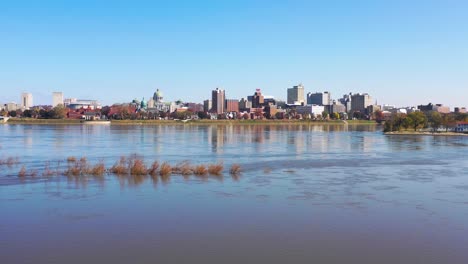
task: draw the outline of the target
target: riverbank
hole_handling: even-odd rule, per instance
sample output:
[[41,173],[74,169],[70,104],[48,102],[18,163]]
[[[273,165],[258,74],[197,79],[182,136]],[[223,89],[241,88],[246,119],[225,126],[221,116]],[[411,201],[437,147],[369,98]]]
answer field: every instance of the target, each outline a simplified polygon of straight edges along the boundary
[[[248,120],[208,120],[205,119],[201,120],[125,120],[112,120],[111,125],[378,125],[376,122],[367,120],[328,120],[324,121],[302,120]],[[7,123],[14,124],[23,124],[46,125],[75,125],[82,124],[81,120],[69,119],[45,119],[23,118],[10,118]]]
[[391,132],[386,132],[383,134],[388,135],[404,135],[423,136],[468,136],[468,133],[464,133],[448,132],[436,132],[416,131],[395,131]]
[[71,119],[45,119],[25,118],[11,118],[6,122],[9,124],[24,124],[45,125],[66,125],[81,124],[81,120]]

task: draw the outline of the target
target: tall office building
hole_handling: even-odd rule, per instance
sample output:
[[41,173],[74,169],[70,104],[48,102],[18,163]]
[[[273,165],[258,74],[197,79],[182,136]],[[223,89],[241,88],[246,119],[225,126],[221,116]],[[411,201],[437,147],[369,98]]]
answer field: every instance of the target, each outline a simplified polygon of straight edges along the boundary
[[252,107],[255,108],[262,108],[260,107],[264,106],[264,96],[262,94],[260,89],[256,89],[256,91],[253,96],[252,99]]
[[217,90],[213,90],[212,93],[212,108],[211,112],[218,114],[221,114],[225,112],[225,91],[218,88],[215,89]]
[[331,97],[329,92],[325,91],[327,92],[323,92],[309,93],[307,95],[307,104],[310,105],[321,105],[326,106],[330,105],[330,101]]
[[28,109],[33,106],[33,97],[31,93],[22,93],[21,96],[21,107],[27,109]]
[[204,112],[209,112],[212,108],[212,101],[210,100],[204,100],[203,105]]
[[305,100],[304,93],[304,86],[301,84],[300,84],[296,86],[293,86],[293,88],[288,88],[287,91],[287,103],[293,105],[300,105],[304,104]]
[[357,112],[366,113],[366,111],[367,107],[373,104],[372,101],[372,99],[370,95],[366,93],[362,94],[358,93],[359,94],[353,94],[351,97],[351,112]]
[[236,99],[226,99],[226,112],[239,112],[239,101]]
[[62,104],[63,106],[64,102],[63,93],[61,92],[53,92],[52,97],[52,107],[56,107],[57,105]]

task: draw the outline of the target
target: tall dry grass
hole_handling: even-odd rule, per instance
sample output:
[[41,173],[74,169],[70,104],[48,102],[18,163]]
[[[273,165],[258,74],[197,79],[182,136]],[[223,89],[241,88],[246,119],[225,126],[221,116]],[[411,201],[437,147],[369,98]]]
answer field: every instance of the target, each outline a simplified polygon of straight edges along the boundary
[[143,175],[147,175],[148,170],[147,169],[142,159],[136,158],[129,163],[129,170],[131,175],[136,175],[140,176]]
[[172,168],[170,164],[166,162],[164,162],[161,166],[159,171],[159,175],[162,176],[167,176],[171,175],[172,171]]
[[222,175],[222,170],[223,172],[224,167],[222,163],[218,163],[216,164],[210,164],[208,167],[208,173],[211,175],[218,176]]
[[124,156],[122,156],[117,163],[116,163],[110,168],[110,172],[119,175],[123,175],[128,174],[128,172],[126,164],[126,157]]
[[158,161],[154,161],[149,168],[147,172],[148,174],[152,176],[156,176],[157,175],[159,166],[159,162]]
[[194,166],[193,171],[194,174],[198,176],[204,176],[208,174],[208,171],[205,165],[201,164],[199,165]]
[[230,174],[233,175],[239,175],[241,172],[241,166],[238,164],[233,164],[230,169]]

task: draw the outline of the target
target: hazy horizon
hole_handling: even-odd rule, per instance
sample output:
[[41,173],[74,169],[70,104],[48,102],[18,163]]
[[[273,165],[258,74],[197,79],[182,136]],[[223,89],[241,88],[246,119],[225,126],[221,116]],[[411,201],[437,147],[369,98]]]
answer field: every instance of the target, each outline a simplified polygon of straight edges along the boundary
[[461,1],[394,1],[388,3],[369,1],[328,1],[319,3],[306,1],[238,1],[231,3],[204,0],[195,2],[187,1],[156,2],[148,1],[117,2],[113,1],[82,1],[75,3],[56,1],[19,1],[0,3],[0,30],[2,34],[0,45],[0,103],[19,102],[21,92],[33,93],[34,104],[51,104],[52,91],[62,91],[65,98],[96,99],[104,105],[150,97],[158,87],[162,90],[167,101],[181,99],[185,101],[200,102],[211,97],[211,90],[220,87],[226,90],[226,97],[239,99],[251,95],[260,87],[264,94],[286,100],[286,89],[300,83],[304,84],[306,92],[329,91],[335,100],[348,93],[368,92],[379,104],[406,106],[439,102],[451,107],[468,106],[466,94],[468,86],[468,38],[465,27],[468,23],[468,3]]

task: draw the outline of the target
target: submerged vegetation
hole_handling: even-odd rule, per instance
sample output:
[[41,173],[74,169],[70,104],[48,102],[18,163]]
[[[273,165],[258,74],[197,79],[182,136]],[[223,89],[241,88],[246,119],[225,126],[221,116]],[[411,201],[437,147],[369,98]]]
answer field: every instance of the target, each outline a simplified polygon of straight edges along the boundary
[[[164,162],[154,161],[148,166],[142,157],[135,155],[131,155],[127,157],[125,156],[120,157],[111,167],[107,167],[102,159],[96,163],[90,163],[86,157],[79,158],[72,156],[68,157],[63,160],[58,161],[52,165],[49,160],[43,165],[41,170],[31,169],[24,164],[20,163],[18,158],[11,157],[4,159],[0,159],[0,165],[6,165],[12,168],[15,166],[20,168],[17,174],[18,178],[24,181],[28,177],[35,177],[38,175],[49,178],[53,176],[67,176],[69,180],[73,180],[78,183],[85,184],[88,176],[92,176],[103,181],[102,176],[109,175],[116,175],[120,180],[127,179],[129,183],[135,185],[141,183],[150,176],[154,183],[161,179],[163,183],[168,182],[171,175],[180,175],[187,179],[192,175],[205,179],[209,175],[216,177],[218,180],[222,180],[222,176],[225,168],[222,162],[210,164],[198,164],[192,165],[189,161],[185,161],[172,165],[168,162]],[[241,166],[238,164],[232,164],[228,172],[236,181],[241,172]]]

